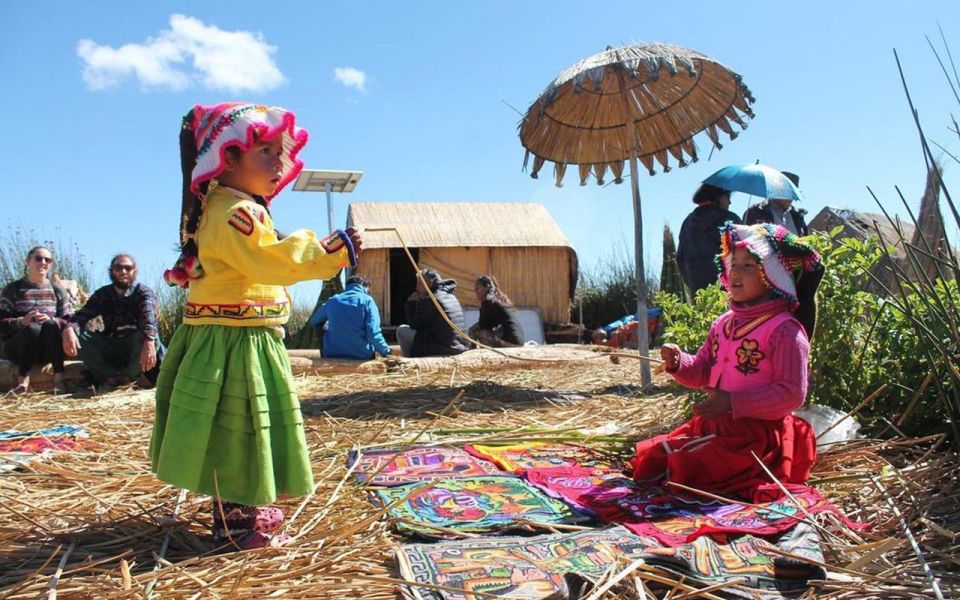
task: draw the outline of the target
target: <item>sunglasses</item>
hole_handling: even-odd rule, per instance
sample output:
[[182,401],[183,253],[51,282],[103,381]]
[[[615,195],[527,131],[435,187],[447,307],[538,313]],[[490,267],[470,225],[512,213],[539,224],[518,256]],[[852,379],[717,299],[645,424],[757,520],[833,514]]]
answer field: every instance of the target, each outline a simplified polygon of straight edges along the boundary
[[125,265],[114,265],[110,268],[115,271],[131,272],[135,270],[136,267],[133,265],[129,265],[123,264]]
[[54,262],[53,261],[52,257],[47,257],[36,255],[32,257],[34,261],[44,264],[51,264]]

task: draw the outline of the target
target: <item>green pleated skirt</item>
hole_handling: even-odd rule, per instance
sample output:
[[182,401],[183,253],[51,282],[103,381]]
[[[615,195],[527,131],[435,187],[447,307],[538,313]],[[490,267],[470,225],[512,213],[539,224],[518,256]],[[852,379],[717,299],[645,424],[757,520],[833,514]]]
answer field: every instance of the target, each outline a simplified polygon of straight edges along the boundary
[[299,402],[293,388],[289,358],[282,344],[269,328],[207,325],[189,326],[179,326],[173,337],[156,384],[156,413],[150,449],[153,472],[163,481],[200,493],[220,496],[223,500],[256,506],[274,502],[278,495],[303,496],[312,492],[313,483]]

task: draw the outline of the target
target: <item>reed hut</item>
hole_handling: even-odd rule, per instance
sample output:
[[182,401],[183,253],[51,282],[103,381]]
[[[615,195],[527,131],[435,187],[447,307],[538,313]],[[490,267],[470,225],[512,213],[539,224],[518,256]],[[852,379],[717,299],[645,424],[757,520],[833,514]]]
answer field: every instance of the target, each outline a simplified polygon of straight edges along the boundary
[[420,268],[434,267],[443,277],[457,280],[457,296],[464,307],[478,307],[472,284],[476,278],[487,273],[494,275],[517,307],[533,307],[539,310],[544,323],[559,324],[568,322],[578,274],[578,262],[575,250],[543,205],[530,203],[377,203],[352,203],[348,208],[347,225],[365,229],[363,258],[355,273],[366,275],[371,283],[371,293],[380,308],[383,325],[395,326],[405,322],[405,302],[416,286],[415,272],[405,253],[400,238],[392,231],[371,231],[378,228],[397,228]]
[[[880,214],[826,206],[809,223],[809,230],[828,232],[839,226],[843,228],[836,239],[850,238],[865,240],[872,237],[876,239],[878,229],[884,243],[892,248],[890,255],[882,257],[870,271],[880,282],[868,277],[863,286],[864,290],[876,294],[883,294],[884,287],[892,289],[895,277],[891,264],[892,260],[902,267],[908,264],[905,248],[901,242],[896,229],[884,215]],[[915,228],[911,225],[901,222],[904,237],[909,240],[915,236]]]

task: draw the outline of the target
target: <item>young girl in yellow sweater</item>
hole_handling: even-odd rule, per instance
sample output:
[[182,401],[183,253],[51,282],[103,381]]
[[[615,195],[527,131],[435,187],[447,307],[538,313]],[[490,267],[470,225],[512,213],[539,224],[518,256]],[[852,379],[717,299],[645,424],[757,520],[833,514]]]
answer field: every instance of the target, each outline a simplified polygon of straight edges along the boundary
[[312,493],[313,482],[299,402],[293,385],[289,360],[282,343],[283,325],[290,317],[291,301],[284,286],[308,279],[328,279],[344,267],[354,265],[363,241],[355,230],[339,231],[322,240],[309,230],[298,230],[283,238],[275,231],[269,210],[270,201],[304,166],[297,156],[307,140],[307,132],[295,126],[295,114],[282,108],[240,103],[225,103],[212,106],[197,105],[184,117],[180,138],[183,184],[180,236],[182,253],[174,268],[164,274],[168,283],[189,288],[183,323],[175,332],[156,385],[156,414],[150,451],[153,470],[162,481],[214,497],[214,536],[218,545],[230,543],[242,549],[285,543],[287,536],[270,536],[279,529],[283,516],[279,508],[268,506],[280,496],[302,496]]

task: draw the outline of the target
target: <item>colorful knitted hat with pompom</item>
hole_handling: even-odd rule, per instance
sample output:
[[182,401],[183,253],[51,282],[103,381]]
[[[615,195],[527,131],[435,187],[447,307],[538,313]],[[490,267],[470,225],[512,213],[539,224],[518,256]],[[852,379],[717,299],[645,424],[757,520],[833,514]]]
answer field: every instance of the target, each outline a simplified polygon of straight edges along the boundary
[[725,288],[728,284],[727,276],[731,266],[733,249],[740,247],[746,248],[759,261],[761,268],[761,276],[765,284],[772,289],[775,295],[786,298],[795,310],[799,304],[797,289],[797,282],[803,272],[813,272],[821,270],[821,259],[819,253],[811,246],[783,227],[766,223],[751,225],[740,225],[728,222],[721,228],[721,254],[717,257],[720,269],[720,279]]
[[283,168],[281,180],[273,194],[265,199],[270,199],[299,174],[304,164],[296,157],[307,141],[308,135],[306,130],[296,127],[294,113],[281,107],[269,107],[257,104],[231,102],[209,106],[195,105],[192,127],[196,141],[197,155],[191,178],[191,192],[200,195],[200,184],[216,177],[226,168],[225,152],[228,147],[235,146],[244,151],[249,150],[256,141],[272,140],[278,135],[282,135],[282,154],[280,158]]

